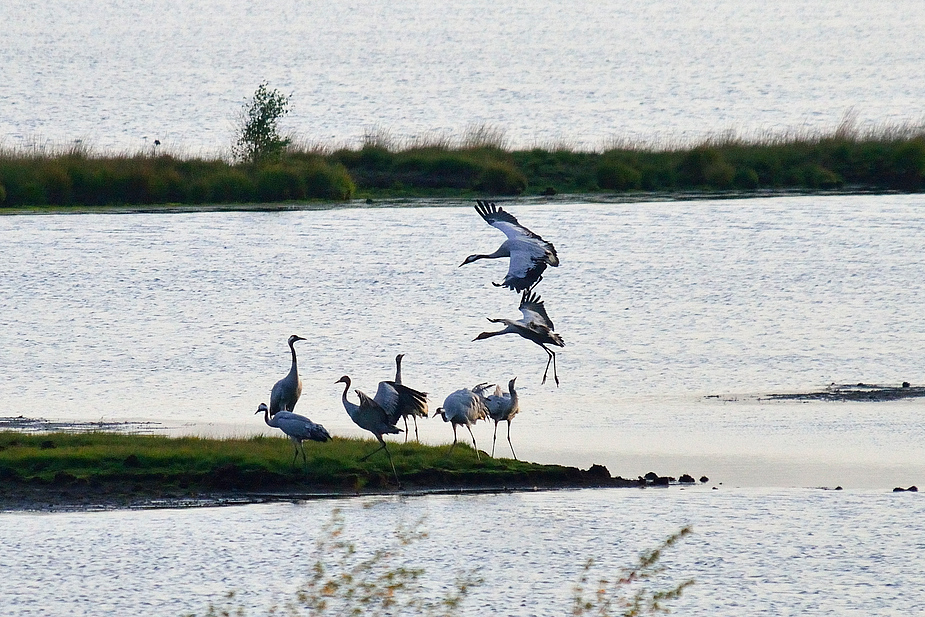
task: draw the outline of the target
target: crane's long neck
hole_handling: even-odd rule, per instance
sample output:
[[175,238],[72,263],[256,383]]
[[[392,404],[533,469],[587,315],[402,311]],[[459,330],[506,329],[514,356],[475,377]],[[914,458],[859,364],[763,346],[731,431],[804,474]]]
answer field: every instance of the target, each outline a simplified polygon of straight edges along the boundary
[[401,367],[402,357],[397,355],[396,360],[396,368],[395,383],[400,384],[402,383],[401,372]]
[[265,423],[269,426],[274,426],[271,422],[271,421],[268,408],[264,407],[264,417]]
[[348,377],[344,382],[345,383],[344,390],[342,396],[342,400],[345,406],[349,412],[349,407],[350,403],[347,398],[347,394],[351,385],[351,381]]
[[293,342],[290,342],[289,345],[291,352],[291,356],[292,360],[291,365],[290,374],[297,374],[298,369],[297,368],[297,358]]

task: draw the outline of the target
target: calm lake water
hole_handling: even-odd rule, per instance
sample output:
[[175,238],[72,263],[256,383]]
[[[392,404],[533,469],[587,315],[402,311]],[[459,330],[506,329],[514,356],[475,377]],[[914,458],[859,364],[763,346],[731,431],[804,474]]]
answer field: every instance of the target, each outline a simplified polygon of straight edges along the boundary
[[[547,356],[536,346],[513,335],[474,342],[475,334],[496,327],[486,317],[519,317],[517,293],[491,287],[507,269],[500,259],[458,267],[468,253],[493,251],[504,237],[481,221],[472,207],[361,208],[296,211],[14,216],[0,217],[0,350],[0,395],[5,415],[76,421],[152,421],[173,433],[242,435],[266,429],[253,411],[290,367],[286,337],[295,332],[310,339],[297,345],[304,388],[298,409],[336,434],[358,434],[339,401],[341,374],[367,393],[394,374],[394,354],[405,353],[405,381],[430,393],[434,409],[456,388],[517,377],[523,413],[514,421],[512,438],[522,458],[579,465],[605,464],[613,473],[633,477],[651,470],[675,476],[686,473],[740,486],[833,486],[880,489],[925,482],[923,399],[874,404],[768,402],[760,395],[820,389],[831,383],[925,383],[925,327],[916,308],[925,305],[925,196],[906,196],[816,196],[739,200],[639,203],[513,202],[505,205],[528,226],[555,242],[562,262],[537,288],[567,346],[557,353],[561,387],[540,383]],[[433,419],[420,422],[422,440],[437,444],[451,439],[450,426]],[[482,448],[490,448],[491,427],[486,423],[475,429]]]
[[[454,388],[518,376],[523,411],[513,425],[513,440],[521,458],[576,465],[605,464],[616,475],[704,473],[711,483],[694,489],[578,491],[506,495],[402,497],[186,510],[0,514],[0,613],[12,615],[199,614],[231,589],[252,615],[285,602],[315,560],[312,543],[338,506],[363,551],[386,529],[422,518],[429,533],[408,562],[428,569],[428,590],[477,565],[487,581],[475,590],[462,614],[562,615],[583,562],[593,556],[606,576],[686,523],[696,532],[667,556],[668,581],[698,580],[674,607],[683,615],[922,615],[925,504],[917,493],[890,494],[892,486],[925,485],[925,402],[913,400],[879,404],[769,403],[761,394],[822,388],[828,383],[925,383],[925,331],[919,307],[925,305],[925,196],[823,196],[630,204],[520,201],[507,205],[521,221],[556,244],[563,263],[538,288],[567,347],[559,353],[560,386],[539,384],[546,354],[526,341],[507,337],[471,342],[492,317],[518,317],[516,295],[489,285],[504,276],[501,262],[457,267],[468,253],[492,251],[501,240],[466,203],[435,202],[397,209],[350,207],[316,211],[0,217],[0,413],[65,421],[149,421],[170,434],[248,435],[265,429],[253,412],[290,365],[285,339],[294,332],[311,339],[298,347],[305,389],[298,409],[337,435],[357,434],[339,403],[336,379],[346,372],[368,393],[394,372],[393,355],[404,352],[407,383],[431,392],[434,408]],[[356,145],[367,130],[403,139],[460,135],[472,124],[501,129],[513,147],[556,144],[592,149],[619,139],[678,142],[732,129],[747,136],[769,131],[831,130],[852,109],[861,128],[922,121],[925,2],[698,2],[345,2],[214,0],[127,2],[5,0],[0,6],[0,147],[43,147],[81,140],[97,148],[136,152],[158,140],[172,153],[221,153],[231,142],[233,115],[262,80],[294,97],[285,128],[312,142]],[[422,440],[449,442],[447,424],[422,421]],[[481,448],[490,450],[491,428],[480,424],[475,430]]]
[[610,576],[684,525],[692,525],[695,533],[665,553],[662,563],[669,568],[657,584],[662,588],[691,578],[697,581],[673,606],[675,615],[717,616],[766,615],[850,615],[858,617],[925,614],[920,553],[925,549],[925,503],[920,494],[796,489],[618,489],[457,497],[371,498],[206,509],[57,514],[0,514],[0,558],[4,564],[0,596],[5,615],[203,615],[210,601],[221,603],[224,592],[238,592],[230,607],[244,607],[249,615],[264,615],[268,607],[288,602],[319,556],[313,544],[336,507],[343,509],[348,539],[356,542],[361,555],[385,543],[392,528],[422,520],[429,537],[412,545],[397,562],[425,568],[424,589],[437,596],[462,572],[477,568],[485,582],[473,590],[460,615],[566,616],[573,587],[587,558],[595,558],[592,580]]
[[[0,375],[3,414],[76,421],[151,421],[170,434],[250,435],[266,428],[252,412],[290,365],[285,340],[293,331],[311,339],[298,345],[305,388],[298,409],[340,436],[358,434],[340,405],[337,377],[348,372],[366,392],[392,375],[394,354],[405,352],[404,380],[432,393],[433,407],[457,387],[518,376],[523,411],[513,424],[513,440],[522,459],[586,466],[602,462],[616,475],[706,473],[711,482],[695,489],[578,491],[512,495],[365,499],[207,509],[46,514],[0,513],[0,605],[11,615],[201,614],[227,591],[238,590],[236,603],[257,615],[288,600],[314,560],[313,541],[336,505],[347,509],[349,527],[364,544],[402,521],[424,520],[431,538],[411,552],[410,562],[429,571],[428,591],[477,565],[487,582],[474,592],[462,614],[562,615],[583,562],[593,556],[606,576],[687,523],[696,533],[670,556],[669,581],[698,580],[676,607],[688,615],[790,614],[921,615],[923,571],[916,557],[925,546],[924,505],[918,493],[890,493],[892,486],[925,485],[923,400],[884,403],[792,403],[758,400],[763,393],[818,389],[829,383],[925,383],[921,358],[925,328],[915,308],[925,303],[925,196],[834,196],[648,203],[513,202],[505,204],[522,222],[555,242],[562,262],[538,287],[567,346],[559,352],[560,387],[540,383],[546,354],[515,336],[472,342],[491,316],[517,317],[517,294],[490,286],[506,269],[499,261],[458,267],[467,253],[492,251],[502,239],[468,204],[395,208],[344,207],[311,211],[0,216]],[[423,441],[446,444],[452,436],[448,425],[433,419],[420,422]],[[480,446],[489,449],[490,425],[475,427]]]
[[400,140],[430,135],[461,136],[467,126],[486,124],[504,131],[512,146],[564,144],[595,149],[616,138],[647,141],[695,139],[732,129],[747,136],[768,131],[833,129],[847,111],[854,109],[861,127],[924,121],[925,80],[917,78],[925,61],[921,35],[925,19],[925,4],[917,0],[810,0],[764,3],[733,0],[655,0],[650,2],[527,0],[509,2],[397,0],[393,2],[292,0],[258,3],[247,0],[56,1],[6,0],[0,4],[0,146],[60,144],[80,139],[98,148],[137,151],[160,139],[163,148],[182,153],[217,152],[231,145],[231,119],[262,80],[292,96],[292,110],[285,125],[304,139],[329,144],[357,144],[365,131],[380,131]]

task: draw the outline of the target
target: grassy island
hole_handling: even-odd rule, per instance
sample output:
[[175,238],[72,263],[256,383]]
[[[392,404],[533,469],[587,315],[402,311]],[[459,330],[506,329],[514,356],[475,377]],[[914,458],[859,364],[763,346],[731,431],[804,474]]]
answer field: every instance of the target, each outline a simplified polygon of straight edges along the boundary
[[513,150],[506,148],[503,135],[485,128],[458,142],[436,139],[401,145],[381,135],[368,135],[360,148],[335,148],[318,145],[299,147],[290,145],[270,159],[259,162],[190,158],[153,151],[131,155],[100,155],[79,144],[57,152],[0,149],[0,208],[173,204],[244,204],[315,200],[340,201],[353,198],[448,197],[701,191],[705,193],[734,191],[745,196],[751,191],[844,189],[916,192],[925,190],[925,129],[918,127],[891,128],[863,133],[844,125],[828,134],[788,135],[747,140],[723,135],[695,145],[668,147],[622,144],[592,152],[559,147]]
[[[362,463],[358,459],[378,446],[373,440],[336,438],[327,443],[305,442],[306,466],[300,458],[293,467],[293,447],[286,438],[264,436],[225,439],[183,438],[98,432],[29,434],[9,431],[0,432],[0,509],[111,506],[204,502],[276,500],[328,495],[397,491],[385,453],[377,454]],[[482,456],[480,461],[473,450],[460,442],[451,454],[447,446],[432,446],[415,443],[392,443],[389,447],[405,491],[457,491],[608,486],[637,486],[639,481],[612,477],[602,465],[586,470]]]

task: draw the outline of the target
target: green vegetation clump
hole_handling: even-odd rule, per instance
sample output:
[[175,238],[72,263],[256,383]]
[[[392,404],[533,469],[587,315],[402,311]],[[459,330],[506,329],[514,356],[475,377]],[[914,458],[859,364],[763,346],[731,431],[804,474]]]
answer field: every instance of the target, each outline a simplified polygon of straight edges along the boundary
[[291,138],[280,136],[278,123],[289,111],[290,96],[284,95],[277,90],[268,88],[268,82],[260,84],[251,99],[243,104],[237,124],[237,139],[232,149],[232,154],[236,160],[257,165],[264,162],[279,160],[291,142]]
[[[651,148],[626,143],[597,152],[575,151],[564,148],[509,150],[499,132],[487,128],[473,129],[459,142],[436,138],[397,146],[386,132],[368,134],[360,149],[294,146],[290,138],[279,138],[275,125],[263,124],[264,141],[251,137],[251,150],[236,150],[235,163],[219,159],[183,158],[150,152],[131,156],[96,156],[84,146],[57,153],[13,152],[0,150],[0,207],[186,204],[269,203],[318,199],[338,202],[355,197],[376,198],[442,196],[550,195],[560,193],[667,192],[747,192],[762,190],[823,190],[844,189],[917,192],[925,189],[925,130],[919,127],[887,129],[862,134],[845,125],[830,134],[806,134],[744,140],[726,136],[690,146]],[[284,112],[283,100],[264,115]]]
[[[217,491],[252,493],[279,491],[316,492],[395,488],[389,460],[383,453],[360,463],[362,456],[376,449],[378,444],[371,440],[338,438],[327,443],[305,442],[306,466],[293,461],[293,448],[289,439],[265,436],[234,439],[175,438],[109,433],[55,433],[36,435],[0,431],[0,498],[6,498],[26,487],[48,493],[72,488],[79,491],[136,493],[139,498]],[[446,446],[435,447],[416,443],[394,443],[389,447],[402,484],[432,488],[546,486],[636,485],[632,482],[607,478],[574,468],[484,457],[479,461],[472,449],[461,444],[450,454]]]

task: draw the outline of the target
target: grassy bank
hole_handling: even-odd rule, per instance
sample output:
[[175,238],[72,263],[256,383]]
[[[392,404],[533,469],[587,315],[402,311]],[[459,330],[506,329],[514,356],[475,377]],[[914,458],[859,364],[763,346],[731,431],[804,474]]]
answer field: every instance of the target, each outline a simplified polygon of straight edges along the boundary
[[109,157],[78,146],[61,152],[0,151],[0,207],[233,203],[267,203],[316,199],[334,201],[358,197],[457,197],[528,194],[693,191],[753,191],[773,189],[852,189],[917,192],[925,189],[925,129],[917,127],[883,129],[862,134],[844,126],[828,134],[790,135],[750,139],[717,137],[696,145],[659,148],[627,143],[592,152],[563,148],[512,150],[505,147],[503,136],[489,132],[460,143],[437,139],[401,145],[376,134],[367,137],[361,148],[291,147],[276,161],[259,165],[152,153]]
[[[16,507],[17,501],[69,504],[92,503],[96,501],[126,503],[133,500],[178,499],[212,493],[248,495],[275,493],[307,494],[392,490],[396,488],[387,457],[382,452],[361,463],[358,459],[378,447],[375,441],[338,438],[326,443],[305,442],[307,465],[292,466],[293,448],[288,439],[264,436],[235,439],[174,438],[110,433],[51,433],[36,435],[0,431],[0,505]],[[499,488],[633,485],[637,482],[611,478],[604,468],[595,467],[588,471],[556,465],[543,465],[506,459],[476,458],[474,450],[460,443],[451,454],[446,446],[394,443],[388,446],[405,489]]]

